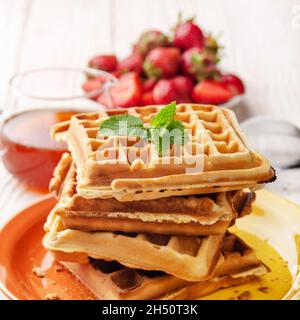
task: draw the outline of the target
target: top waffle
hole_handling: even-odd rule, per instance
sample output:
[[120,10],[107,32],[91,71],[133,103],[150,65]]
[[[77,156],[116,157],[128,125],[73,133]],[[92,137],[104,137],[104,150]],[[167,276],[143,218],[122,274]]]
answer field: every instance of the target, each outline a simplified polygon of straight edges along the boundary
[[265,158],[249,149],[244,136],[240,130],[235,116],[233,112],[224,108],[206,105],[180,104],[177,108],[175,120],[180,120],[189,132],[189,141],[179,152],[178,146],[171,145],[168,156],[159,157],[152,143],[144,143],[137,138],[131,138],[122,136],[108,137],[102,137],[99,128],[102,122],[112,115],[127,114],[139,117],[144,123],[145,127],[149,126],[152,119],[160,110],[162,106],[153,106],[75,115],[71,120],[55,125],[52,130],[52,136],[58,141],[67,141],[78,170],[78,194],[85,198],[96,198],[115,197],[120,201],[126,201],[148,199],[153,199],[175,195],[184,195],[200,193],[207,193],[241,189],[247,187],[253,187],[259,184],[273,180],[274,172],[269,163]]

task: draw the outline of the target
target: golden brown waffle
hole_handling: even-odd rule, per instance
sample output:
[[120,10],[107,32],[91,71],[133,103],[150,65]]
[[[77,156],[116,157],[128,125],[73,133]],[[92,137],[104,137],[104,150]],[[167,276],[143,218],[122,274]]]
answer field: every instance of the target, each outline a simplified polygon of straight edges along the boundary
[[165,295],[162,299],[167,300],[194,300],[199,298],[210,294],[220,289],[240,285],[248,282],[266,274],[270,270],[264,265],[262,264],[258,266],[243,272],[230,275],[225,275],[221,277],[217,277],[209,281],[198,282],[191,284],[176,291]]
[[146,199],[153,199],[175,195],[199,194],[242,189],[248,187],[253,187],[273,179],[274,172],[269,163],[265,158],[251,150],[248,146],[245,138],[239,127],[234,113],[227,109],[208,105],[180,104],[177,108],[175,119],[182,121],[185,127],[191,130],[189,142],[185,146],[186,153],[180,158],[176,152],[176,148],[172,145],[169,157],[159,157],[151,143],[136,147],[137,140],[125,137],[100,137],[99,125],[111,115],[122,114],[129,114],[140,118],[147,127],[152,119],[159,111],[162,106],[152,106],[76,115],[69,122],[65,122],[55,125],[52,130],[52,136],[59,141],[67,141],[77,166],[78,174],[78,193],[84,198],[115,197],[121,201],[126,201]]
[[[101,260],[93,260],[88,264],[83,264],[71,262],[61,262],[70,271],[100,299],[115,299],[119,300],[132,299],[156,299],[163,296],[164,299],[195,299],[213,292],[221,288],[240,284],[262,275],[268,272],[268,268],[261,263],[255,256],[253,250],[237,237],[234,235],[230,234],[225,237],[225,241],[222,250],[225,259],[222,265],[219,266],[211,280],[198,282],[189,282],[166,274],[162,272],[130,269],[119,264],[114,261],[108,262]],[[71,258],[66,260],[73,260]]]
[[114,198],[108,199],[86,199],[79,196],[76,190],[76,174],[74,165],[70,156],[64,155],[56,170],[55,175],[50,184],[50,189],[53,194],[59,198],[59,202],[54,209],[55,214],[60,215],[66,228],[88,231],[115,231],[145,233],[193,235],[203,235],[224,234],[230,223],[239,216],[243,216],[251,212],[251,205],[256,195],[252,192],[235,191],[206,195],[188,196],[164,198],[153,200],[144,200],[129,202],[120,202]]
[[45,226],[46,234],[43,240],[43,244],[46,249],[58,253],[58,260],[64,260],[64,253],[74,253],[74,256],[70,255],[65,256],[70,257],[76,262],[87,263],[89,258],[102,259],[109,261],[114,260],[131,268],[162,271],[180,278],[191,281],[197,281],[209,279],[223,258],[220,254],[220,247],[223,239],[223,235],[214,235],[205,237],[187,236],[177,236],[146,234],[138,234],[103,232],[86,232],[77,230],[65,229],[60,218],[53,213],[48,216],[47,222]]

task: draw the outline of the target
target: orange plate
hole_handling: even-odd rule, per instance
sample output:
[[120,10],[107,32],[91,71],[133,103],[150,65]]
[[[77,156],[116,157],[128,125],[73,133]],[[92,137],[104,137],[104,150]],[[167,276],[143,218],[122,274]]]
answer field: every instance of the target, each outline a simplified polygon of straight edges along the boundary
[[[95,299],[97,298],[67,271],[62,269],[59,264],[54,261],[50,253],[46,252],[42,245],[42,239],[44,234],[43,225],[48,214],[57,201],[52,196],[45,196],[10,219],[0,231],[0,288],[9,299],[20,299],[24,300],[35,299],[46,299],[48,294],[57,296],[61,299],[72,299],[76,300],[87,299]],[[300,229],[300,209],[285,200],[269,192],[259,191],[252,215],[239,219],[238,224],[239,230],[235,226],[233,231],[255,249],[258,257],[273,270],[258,280],[238,287],[223,289],[204,298],[205,299],[229,299],[246,290],[251,292],[253,299],[281,299],[291,287],[292,278],[287,265],[282,258],[264,239],[271,239],[283,255],[287,253],[287,249],[296,250],[290,241],[289,230]],[[32,270],[39,266],[45,273],[39,278]],[[267,293],[262,293],[257,287],[266,287],[271,290]],[[268,228],[257,228],[263,225],[268,225]],[[290,257],[297,258],[296,251]],[[272,230],[271,234],[261,233]],[[289,222],[290,229],[285,225]],[[284,217],[278,216],[279,212]]]
[[[70,274],[66,271],[61,269],[58,264],[53,261],[52,257],[42,246],[42,239],[44,234],[43,225],[48,214],[57,201],[52,196],[46,196],[41,200],[26,208],[9,221],[0,232],[0,288],[9,299],[34,300],[46,299],[47,294],[57,295],[62,299],[95,299],[91,292],[87,289]],[[45,277],[39,277],[32,272],[33,268],[41,266],[45,272]]]

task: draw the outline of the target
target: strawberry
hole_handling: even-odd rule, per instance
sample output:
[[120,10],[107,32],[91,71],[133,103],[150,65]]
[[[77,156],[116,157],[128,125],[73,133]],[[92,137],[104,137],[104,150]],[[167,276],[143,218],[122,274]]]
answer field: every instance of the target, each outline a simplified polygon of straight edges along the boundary
[[220,60],[215,56],[210,54],[203,49],[196,47],[187,50],[183,53],[181,63],[182,69],[184,73],[191,76],[198,81],[206,79],[214,79],[218,77],[219,72],[216,65]]
[[98,78],[92,78],[85,81],[82,85],[82,89],[86,92],[88,93],[95,90],[100,89],[105,81],[106,80],[100,77],[96,77]]
[[110,72],[114,77],[119,78],[121,78],[119,77],[123,74],[122,70],[117,70]]
[[183,96],[177,95],[176,102],[179,103],[188,103],[192,102],[192,101],[191,97],[187,96]]
[[206,51],[213,55],[218,55],[220,50],[221,48],[222,50],[222,46],[220,46],[216,38],[213,37],[211,33],[209,33],[209,34],[205,36],[204,42],[204,46]]
[[[106,80],[104,78],[98,77],[96,78],[89,78],[82,84],[82,88],[86,93],[91,94],[91,96],[89,95],[90,98],[94,100],[98,100],[97,99],[101,90],[102,85],[104,84]],[[95,92],[93,95],[92,92],[95,91]]]
[[118,62],[116,56],[114,55],[100,55],[93,57],[89,62],[89,67],[94,68],[99,70],[103,70],[109,72],[116,70]]
[[[138,74],[134,72],[130,72],[121,76],[118,83],[113,87],[111,88],[110,92],[113,104],[113,106],[119,107],[123,107],[125,108],[139,105],[140,103],[142,91],[142,85]],[[103,94],[98,98],[98,102],[99,102],[106,106],[111,104],[107,94]]]
[[118,66],[118,70],[122,72],[123,73],[133,71],[139,74],[142,72],[143,66],[143,60],[141,55],[137,52],[133,52],[133,53],[124,59],[119,62]]
[[223,74],[221,77],[220,83],[221,81],[227,89],[231,92],[233,96],[241,94],[245,92],[245,88],[243,83],[241,79],[235,75],[233,74]]
[[171,79],[172,82],[174,86],[174,88],[178,94],[179,97],[181,98],[182,102],[189,102],[191,99],[191,95],[194,85],[193,81],[188,77],[187,76],[179,75]]
[[203,48],[204,44],[204,36],[202,30],[195,24],[191,21],[187,21],[182,23],[181,23],[176,27],[173,41],[174,46],[183,50],[186,50],[190,48],[195,47]]
[[213,104],[221,104],[227,102],[232,96],[231,92],[226,88],[225,88],[223,84],[219,82],[211,80],[205,80],[200,82],[194,87],[194,88],[192,92],[192,97],[194,102],[198,103]]
[[144,67],[144,71],[148,77],[156,79],[172,77],[177,73],[179,65],[180,59],[180,52],[178,48],[161,47],[157,47],[149,52],[145,60],[143,67]]
[[145,92],[142,94],[141,101],[141,105],[144,106],[156,104],[155,103],[153,95],[153,92],[151,91],[147,91],[149,92]]
[[158,104],[167,104],[173,101],[178,99],[178,95],[175,89],[174,85],[170,79],[162,79],[158,81],[153,90],[153,98],[155,103]]
[[154,87],[157,82],[155,79],[151,78],[150,79],[146,79],[143,83],[143,92],[145,92],[152,91]]
[[150,30],[145,32],[141,35],[135,48],[142,56],[146,56],[151,50],[157,47],[163,47],[168,45],[169,43],[167,36],[162,33],[162,32],[154,30]]

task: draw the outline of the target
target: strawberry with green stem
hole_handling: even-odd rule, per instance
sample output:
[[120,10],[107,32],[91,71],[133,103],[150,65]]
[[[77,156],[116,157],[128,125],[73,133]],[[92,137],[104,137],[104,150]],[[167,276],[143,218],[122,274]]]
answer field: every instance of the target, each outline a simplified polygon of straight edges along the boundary
[[206,79],[218,79],[219,73],[217,66],[219,60],[218,56],[209,53],[204,49],[195,47],[187,50],[183,53],[181,63],[182,69],[184,73],[194,78],[195,80],[200,81]]
[[180,60],[181,56],[179,48],[169,47],[157,47],[149,52],[144,62],[143,67],[145,74],[150,78],[158,79],[165,78],[169,78],[177,74],[179,67]]
[[173,42],[174,46],[183,50],[186,50],[193,47],[203,48],[204,46],[204,34],[202,30],[193,22],[193,18],[188,20],[184,22],[181,21],[181,12],[179,15],[179,21],[175,29],[174,37]]
[[139,39],[135,47],[135,49],[138,53],[144,57],[153,49],[157,47],[162,47],[167,46],[169,45],[169,41],[167,36],[161,32],[156,30],[150,30],[143,33],[142,34]]

